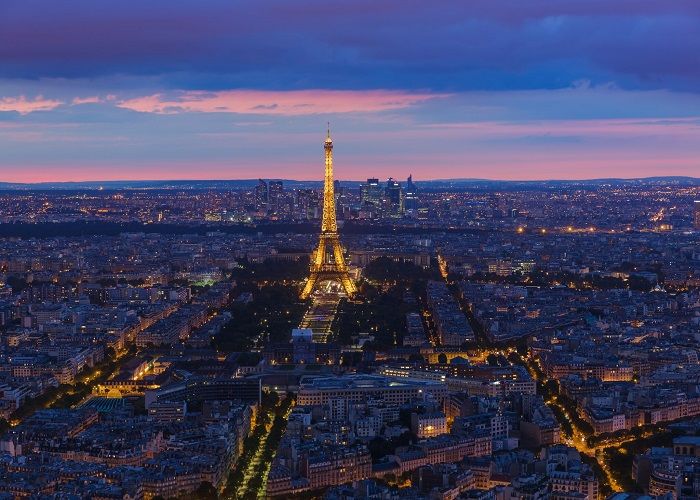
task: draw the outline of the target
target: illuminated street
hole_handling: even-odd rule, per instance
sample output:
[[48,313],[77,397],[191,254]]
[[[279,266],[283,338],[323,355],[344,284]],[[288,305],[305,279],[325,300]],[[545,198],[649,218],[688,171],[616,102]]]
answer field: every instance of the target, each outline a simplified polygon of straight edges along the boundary
[[332,333],[331,329],[337,312],[340,299],[342,295],[336,284],[327,280],[327,282],[322,283],[322,288],[312,295],[311,299],[312,301],[311,305],[305,314],[300,324],[300,328],[310,328],[313,332],[315,341],[323,343],[327,342]]

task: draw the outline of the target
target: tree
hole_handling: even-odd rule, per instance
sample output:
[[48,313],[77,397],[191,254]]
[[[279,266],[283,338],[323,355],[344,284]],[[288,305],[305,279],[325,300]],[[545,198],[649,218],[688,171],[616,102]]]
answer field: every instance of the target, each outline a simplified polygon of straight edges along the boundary
[[383,438],[379,437],[374,437],[368,444],[368,448],[372,457],[373,461],[377,461],[385,456],[389,454],[393,451],[390,447],[388,441]]
[[384,474],[383,478],[387,483],[391,484],[395,484],[397,479],[395,474],[391,472]]
[[411,282],[422,280],[439,279],[439,274],[435,268],[423,268],[412,263],[401,261],[397,262],[386,256],[381,256],[368,264],[365,268],[365,276],[371,280],[389,282],[398,282],[396,281]]
[[556,380],[551,380],[550,378],[544,385],[545,391],[546,391],[550,394],[557,394],[559,389],[559,388],[558,384]]
[[271,410],[277,405],[279,401],[279,397],[277,393],[273,391],[263,391],[261,399],[262,401],[262,405],[263,409],[267,410]]
[[406,313],[415,312],[417,306],[404,301],[405,285],[393,286],[386,290],[365,283],[362,287],[362,292],[365,296],[364,302],[359,303],[348,301],[341,301],[333,330],[338,332],[339,343],[350,344],[358,332],[367,332],[374,335],[376,346],[380,348],[401,344],[406,327]]
[[288,342],[291,330],[299,324],[306,308],[306,304],[298,300],[298,290],[288,285],[278,284],[269,284],[255,289],[252,302],[246,304],[234,302],[230,307],[232,319],[215,338],[213,344],[216,349],[225,352],[235,352],[248,351],[260,336],[269,337],[270,342]]
[[19,293],[25,289],[27,285],[26,281],[24,278],[14,275],[12,275],[7,278],[7,283],[12,289],[14,293]]
[[4,434],[10,427],[9,423],[6,419],[2,418],[0,418],[0,435]]
[[194,493],[194,498],[203,500],[218,499],[217,491],[211,483],[207,481],[202,481]]
[[629,278],[629,287],[631,290],[644,291],[650,291],[653,287],[651,282],[644,278],[640,276],[631,275]]
[[414,353],[415,354],[410,354],[409,358],[409,362],[417,363],[421,363],[425,362],[425,358],[420,354]]

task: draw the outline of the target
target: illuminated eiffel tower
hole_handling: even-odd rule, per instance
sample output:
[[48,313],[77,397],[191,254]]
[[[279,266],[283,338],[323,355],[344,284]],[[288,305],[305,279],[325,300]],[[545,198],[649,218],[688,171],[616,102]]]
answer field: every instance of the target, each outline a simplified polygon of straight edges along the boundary
[[330,128],[324,143],[325,157],[325,170],[323,200],[323,209],[321,230],[318,247],[312,254],[310,266],[310,275],[301,293],[301,298],[306,299],[321,282],[329,280],[339,282],[347,295],[351,297],[356,293],[356,287],[350,276],[340,242],[337,227],[333,172],[333,145],[330,135]]

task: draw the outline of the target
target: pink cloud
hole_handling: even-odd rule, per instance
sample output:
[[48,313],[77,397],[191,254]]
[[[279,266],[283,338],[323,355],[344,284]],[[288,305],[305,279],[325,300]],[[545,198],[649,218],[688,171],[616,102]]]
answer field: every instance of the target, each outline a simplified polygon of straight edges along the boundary
[[460,134],[464,133],[475,136],[529,136],[612,136],[616,135],[635,136],[700,136],[700,116],[691,118],[645,119],[614,119],[592,120],[557,120],[514,122],[496,122],[492,121],[461,123],[451,123],[429,124],[424,128],[433,129],[440,134],[450,131]]
[[117,106],[135,111],[162,114],[170,114],[186,112],[258,114],[271,115],[306,115],[328,113],[376,112],[404,108],[421,103],[434,98],[447,97],[447,94],[422,93],[381,90],[358,91],[352,90],[309,90],[287,91],[230,90],[215,92],[193,91],[178,92],[173,96],[157,94],[120,101]]
[[72,101],[72,105],[93,104],[95,104],[103,102],[102,98],[98,96],[89,96],[87,97],[75,97]]
[[62,101],[47,99],[40,95],[33,99],[27,99],[24,95],[17,97],[6,97],[0,98],[0,112],[16,112],[23,115],[38,111],[51,111],[64,103]]

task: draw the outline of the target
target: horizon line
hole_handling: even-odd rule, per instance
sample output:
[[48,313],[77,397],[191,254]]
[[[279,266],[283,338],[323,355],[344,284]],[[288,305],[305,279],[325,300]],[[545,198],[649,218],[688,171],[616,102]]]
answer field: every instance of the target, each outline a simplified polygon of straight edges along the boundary
[[[120,179],[94,179],[72,180],[38,181],[29,182],[25,181],[8,181],[0,180],[0,185],[8,185],[31,186],[57,184],[108,184],[131,183],[159,183],[168,182],[189,183],[224,182],[253,182],[261,180],[268,181],[282,181],[303,183],[308,182],[315,182],[322,183],[324,179],[301,179],[278,177],[253,177],[251,178],[204,178],[200,179],[186,178]],[[558,182],[589,182],[612,181],[622,181],[669,180],[690,180],[700,182],[700,177],[679,175],[660,176],[628,177],[602,177],[580,178],[553,178],[531,179],[513,179],[468,177],[413,179],[413,182],[486,182],[519,183]],[[359,183],[366,182],[367,179],[335,179],[339,182],[346,182]],[[387,179],[400,180],[390,175]]]

